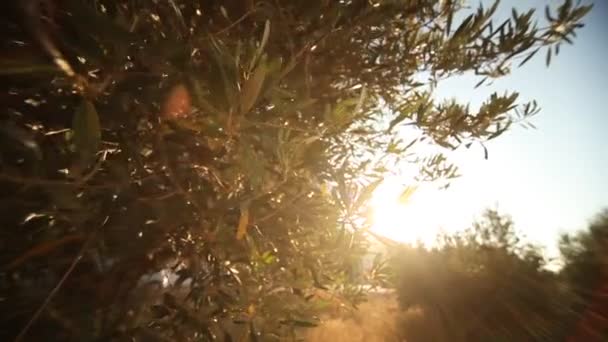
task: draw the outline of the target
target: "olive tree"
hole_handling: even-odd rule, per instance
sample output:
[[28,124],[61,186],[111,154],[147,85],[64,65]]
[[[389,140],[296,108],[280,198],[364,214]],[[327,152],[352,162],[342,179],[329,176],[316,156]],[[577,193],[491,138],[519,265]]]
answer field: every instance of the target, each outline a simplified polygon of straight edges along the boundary
[[[479,75],[481,81],[502,77],[540,52],[555,56],[563,42],[570,43],[590,7],[567,1],[557,7],[548,7],[541,28],[533,11],[517,12],[501,23],[491,20],[499,3],[473,9],[459,1],[420,0],[284,1],[231,0],[227,1],[143,1],[29,0],[3,3],[1,76],[2,111],[0,159],[1,242],[2,338],[67,340],[148,339],[171,340],[277,340],[297,337],[297,328],[315,325],[314,315],[328,305],[355,304],[365,295],[358,284],[358,264],[367,247],[366,201],[385,175],[404,163],[419,169],[421,179],[448,179],[457,173],[443,154],[424,154],[419,147],[429,143],[448,150],[488,141],[538,110],[536,103],[519,103],[517,92],[492,95],[477,111],[458,101],[435,102],[432,91],[441,80],[471,71]],[[421,133],[413,141],[398,133],[408,126]],[[149,283],[165,273],[156,289]]]

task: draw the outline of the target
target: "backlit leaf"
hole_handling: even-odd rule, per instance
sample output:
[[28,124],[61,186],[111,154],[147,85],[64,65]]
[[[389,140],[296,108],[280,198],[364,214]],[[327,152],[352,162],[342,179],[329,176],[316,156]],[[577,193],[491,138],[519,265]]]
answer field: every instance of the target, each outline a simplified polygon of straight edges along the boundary
[[354,208],[356,209],[364,203],[370,199],[377,187],[385,180],[382,178],[371,183],[364,188],[360,193],[355,203],[354,204]]
[[391,121],[387,130],[387,132],[389,132],[397,125],[409,117],[409,113],[403,112],[401,112],[397,117],[392,120]]
[[241,106],[241,115],[249,112],[256,102],[260,94],[261,89],[267,74],[267,69],[266,64],[262,62],[255,69],[253,73],[250,77],[245,83],[242,91],[240,104]]
[[537,49],[535,50],[526,56],[518,66],[520,67],[522,66],[532,58],[540,49]]
[[417,189],[417,187],[415,186],[408,186],[401,194],[399,197],[399,202],[402,204],[406,204]]
[[452,6],[452,1],[450,0],[445,2],[445,8],[448,12],[448,14],[446,26],[446,34],[449,34],[451,30],[453,17],[454,12],[455,11],[451,10]]
[[461,35],[468,27],[470,23],[474,16],[475,15],[471,14],[461,23],[454,33],[452,39],[455,39]]
[[270,34],[270,21],[266,19],[263,35],[260,44],[257,49],[253,58],[250,63],[249,67],[249,71],[253,69],[260,58],[262,56]]
[[243,204],[241,207],[240,212],[240,216],[237,229],[236,238],[237,240],[241,240],[245,237],[247,233],[247,229],[249,222],[249,208],[248,204]]

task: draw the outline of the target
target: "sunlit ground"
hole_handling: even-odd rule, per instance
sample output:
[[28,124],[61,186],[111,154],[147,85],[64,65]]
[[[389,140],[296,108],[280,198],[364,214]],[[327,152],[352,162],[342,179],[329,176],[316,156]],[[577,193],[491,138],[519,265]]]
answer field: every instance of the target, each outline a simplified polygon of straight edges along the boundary
[[410,185],[411,195],[407,196],[401,196],[408,186],[395,179],[388,179],[373,193],[372,202],[374,220],[372,229],[376,233],[399,242],[414,244],[419,242],[429,246],[433,245],[437,235],[441,230],[452,231],[459,228],[447,221],[454,217],[455,211],[462,208],[460,204],[450,200],[451,196],[447,191],[441,190],[431,184]]

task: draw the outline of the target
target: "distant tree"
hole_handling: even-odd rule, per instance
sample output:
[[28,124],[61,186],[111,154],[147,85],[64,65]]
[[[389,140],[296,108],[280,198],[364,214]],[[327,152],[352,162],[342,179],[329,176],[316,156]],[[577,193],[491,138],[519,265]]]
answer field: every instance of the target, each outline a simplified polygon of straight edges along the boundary
[[572,296],[561,284],[556,274],[545,269],[545,262],[538,248],[519,239],[509,218],[490,209],[472,228],[461,233],[443,237],[438,245],[429,250],[424,248],[407,248],[396,256],[394,263],[397,274],[397,292],[403,309],[418,308],[423,312],[422,318],[411,322],[403,321],[403,333],[409,341],[547,341],[563,340],[562,323],[568,311]]
[[572,308],[573,317],[570,326],[570,341],[585,340],[603,340],[608,337],[608,301],[605,296],[608,291],[608,210],[605,210],[593,220],[588,229],[574,234],[564,234],[560,242],[560,249],[564,264],[560,273],[572,290],[577,295],[577,299]]
[[[363,295],[353,283],[353,273],[366,249],[365,203],[388,170],[405,163],[420,169],[420,179],[448,179],[457,173],[443,154],[429,155],[416,148],[428,143],[449,149],[483,143],[537,112],[536,103],[519,103],[517,92],[493,95],[476,111],[453,100],[436,103],[431,95],[438,81],[467,72],[477,73],[481,82],[504,76],[542,50],[550,61],[564,42],[570,42],[589,8],[569,1],[546,10],[546,26],[538,27],[533,11],[517,12],[503,22],[491,21],[498,4],[471,11],[460,1],[421,0],[351,1],[310,0],[150,1],[25,0],[2,2],[0,77],[0,193],[1,339],[76,341],[91,340],[278,340],[296,337],[296,327],[314,325],[313,315],[332,301],[357,302]],[[145,281],[165,271],[172,286],[154,289]],[[405,126],[418,128],[419,135],[411,139],[398,133]],[[510,255],[502,256],[512,264],[532,265]]]

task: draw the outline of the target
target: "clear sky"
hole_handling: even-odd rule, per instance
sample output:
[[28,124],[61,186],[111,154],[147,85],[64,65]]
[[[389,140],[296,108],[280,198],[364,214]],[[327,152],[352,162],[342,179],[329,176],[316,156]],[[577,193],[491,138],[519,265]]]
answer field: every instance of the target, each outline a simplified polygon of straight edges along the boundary
[[[546,69],[544,54],[539,53],[535,58],[506,78],[497,80],[490,86],[473,89],[479,78],[465,76],[443,82],[438,90],[438,97],[453,97],[477,105],[494,91],[515,90],[520,92],[520,100],[536,99],[543,110],[531,120],[537,129],[526,129],[516,125],[506,134],[488,143],[489,159],[484,161],[482,148],[454,152],[453,159],[460,167],[462,177],[453,181],[448,191],[420,193],[419,198],[412,197],[409,222],[425,228],[428,235],[438,226],[450,230],[465,226],[486,207],[495,207],[512,216],[518,229],[531,239],[546,246],[549,255],[555,255],[555,246],[560,233],[572,231],[586,227],[590,219],[602,209],[608,207],[608,114],[605,103],[608,99],[608,1],[597,0],[593,9],[584,20],[587,26],[580,30],[573,46],[563,45],[558,57],[553,59],[550,67]],[[523,10],[527,6],[543,6],[547,1],[502,1],[498,11],[508,14],[513,6]],[[442,208],[431,214],[428,208]],[[544,16],[543,9],[537,14]]]

